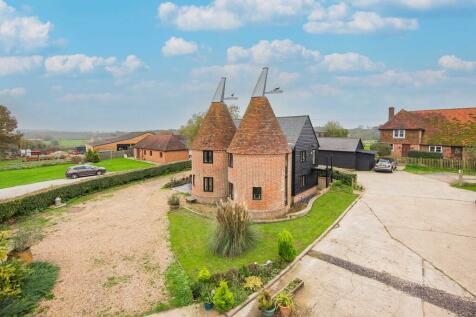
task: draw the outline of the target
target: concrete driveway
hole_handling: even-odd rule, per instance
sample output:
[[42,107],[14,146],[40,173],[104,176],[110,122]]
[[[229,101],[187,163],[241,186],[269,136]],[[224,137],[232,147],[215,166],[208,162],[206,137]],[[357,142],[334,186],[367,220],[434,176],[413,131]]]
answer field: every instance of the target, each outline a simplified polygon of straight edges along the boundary
[[[323,239],[291,270],[271,288],[276,292],[296,276],[305,280],[305,285],[295,298],[298,307],[308,316],[476,316],[476,193],[453,188],[443,181],[423,176],[400,172],[389,174],[379,174],[372,172],[361,172],[358,176],[366,191],[360,200],[331,232]],[[258,316],[255,301],[238,313],[238,316]]]

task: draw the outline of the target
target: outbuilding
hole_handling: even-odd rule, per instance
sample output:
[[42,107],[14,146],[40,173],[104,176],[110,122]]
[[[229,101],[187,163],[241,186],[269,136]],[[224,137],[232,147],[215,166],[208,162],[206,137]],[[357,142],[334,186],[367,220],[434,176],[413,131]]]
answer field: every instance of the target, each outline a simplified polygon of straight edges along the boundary
[[135,146],[135,145],[146,137],[155,134],[151,132],[131,132],[122,135],[118,137],[101,141],[94,142],[90,144],[86,147],[86,151],[87,150],[92,148],[94,151],[101,152],[110,151],[114,152],[119,151],[126,151]]
[[176,135],[160,134],[162,135],[149,135],[141,141],[136,144],[134,148],[134,155],[136,159],[144,160],[159,163],[167,163],[176,161],[189,160],[189,152],[185,144],[185,140],[181,137]]
[[329,137],[319,137],[318,140],[319,145],[318,152],[318,161],[320,165],[331,165],[335,167],[358,170],[371,170],[375,164],[375,156],[376,152],[364,150],[362,142],[360,138]]

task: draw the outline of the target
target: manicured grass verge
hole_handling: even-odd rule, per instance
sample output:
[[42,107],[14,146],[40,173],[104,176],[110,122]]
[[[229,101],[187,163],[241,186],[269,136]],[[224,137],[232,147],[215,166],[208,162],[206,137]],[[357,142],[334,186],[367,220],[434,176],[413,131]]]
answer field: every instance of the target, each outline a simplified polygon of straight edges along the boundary
[[237,268],[254,262],[263,263],[268,260],[278,260],[278,253],[276,239],[279,232],[286,229],[293,235],[298,252],[303,250],[329,227],[358,196],[347,190],[334,189],[315,200],[312,209],[306,216],[298,219],[276,223],[252,225],[258,234],[258,242],[256,246],[239,257],[231,258],[225,258],[213,255],[208,246],[210,238],[213,234],[214,222],[209,219],[199,216],[182,209],[168,213],[171,245],[182,266],[191,278],[195,278],[201,268],[206,267],[213,273],[226,271],[231,268]]
[[[407,164],[404,170],[411,173],[418,174],[442,173],[458,173],[458,169],[450,168],[440,168],[428,167],[419,165]],[[464,170],[464,174],[471,175],[476,175],[476,170]]]
[[474,191],[476,192],[476,184],[473,184],[465,183],[461,186],[456,183],[457,184],[453,184],[452,186],[458,188],[467,190]]
[[0,303],[0,316],[23,316],[33,312],[40,300],[51,296],[51,291],[54,286],[58,276],[59,268],[51,263],[45,262],[33,262],[29,267],[30,271],[28,274],[23,287],[21,295],[15,298],[10,298]]
[[[66,164],[61,164],[50,166],[45,166],[25,169],[9,170],[0,171],[0,188],[4,188],[34,183],[38,182],[65,178],[65,172],[67,168],[75,165],[68,163]],[[155,165],[147,162],[133,160],[122,158],[116,158],[118,159],[106,160],[93,164],[98,166],[105,167],[108,172],[115,172],[150,167]]]

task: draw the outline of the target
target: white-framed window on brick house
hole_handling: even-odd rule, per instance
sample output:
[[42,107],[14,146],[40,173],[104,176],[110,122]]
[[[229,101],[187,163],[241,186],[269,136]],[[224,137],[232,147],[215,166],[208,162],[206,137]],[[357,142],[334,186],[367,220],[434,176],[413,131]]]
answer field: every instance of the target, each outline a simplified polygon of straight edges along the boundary
[[213,177],[204,177],[203,180],[203,191],[206,192],[213,192]]
[[208,150],[204,150],[203,153],[203,163],[212,164],[213,162],[213,151]]
[[262,188],[260,187],[253,187],[252,190],[252,196],[253,200],[261,200],[262,198]]
[[306,175],[301,175],[300,178],[300,187],[302,188],[306,187],[307,179]]
[[393,138],[405,138],[405,130],[403,129],[397,129],[393,130]]
[[302,162],[306,162],[306,151],[300,151],[300,161]]
[[442,146],[436,145],[430,145],[429,148],[429,152],[441,153],[443,152],[442,150]]
[[317,151],[316,149],[312,149],[312,163],[313,165],[317,165]]

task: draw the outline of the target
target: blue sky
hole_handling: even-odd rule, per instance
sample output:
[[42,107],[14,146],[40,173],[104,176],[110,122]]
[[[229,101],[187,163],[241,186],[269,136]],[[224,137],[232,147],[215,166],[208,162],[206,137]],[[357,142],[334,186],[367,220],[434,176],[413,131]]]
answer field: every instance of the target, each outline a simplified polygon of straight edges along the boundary
[[220,76],[228,77],[227,92],[239,95],[236,103],[244,112],[261,67],[270,66],[269,86],[280,86],[285,93],[269,97],[277,116],[309,114],[315,126],[336,119],[347,127],[378,125],[385,121],[388,106],[408,109],[443,108],[476,106],[476,0],[346,0],[340,1],[286,0],[146,1],[89,0],[75,1],[51,0],[34,1],[0,0],[0,104],[6,105],[18,119],[20,128],[29,128],[108,131],[178,128],[192,113],[206,111]]

